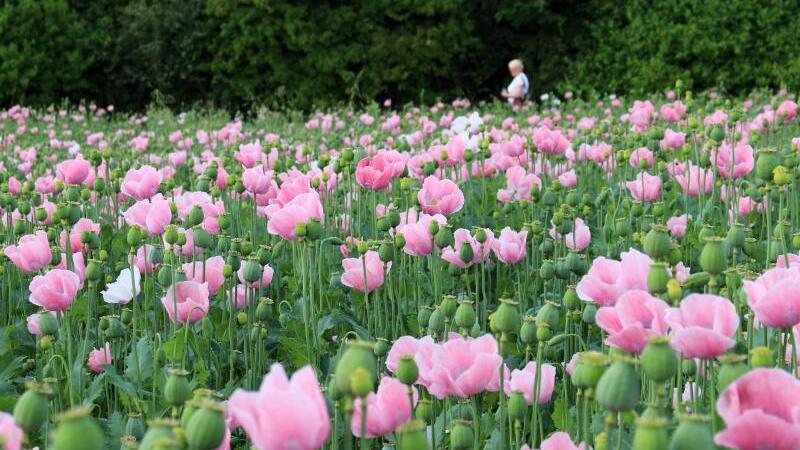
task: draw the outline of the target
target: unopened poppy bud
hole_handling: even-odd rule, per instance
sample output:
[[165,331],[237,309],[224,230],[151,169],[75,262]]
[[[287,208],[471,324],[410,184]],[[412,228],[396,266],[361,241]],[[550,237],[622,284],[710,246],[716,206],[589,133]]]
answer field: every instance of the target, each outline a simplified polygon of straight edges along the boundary
[[98,263],[94,261],[90,261],[88,265],[86,266],[86,270],[85,275],[87,279],[91,281],[96,282],[102,278],[103,272],[102,268]]
[[186,222],[187,228],[190,228],[199,225],[203,222],[204,218],[203,209],[199,206],[194,206],[190,211],[187,217]]
[[667,283],[666,287],[667,289],[667,294],[670,299],[674,302],[679,301],[682,297],[682,289],[680,283],[677,279],[671,278]]
[[55,335],[58,331],[58,323],[55,315],[47,312],[39,313],[39,328],[43,335]]

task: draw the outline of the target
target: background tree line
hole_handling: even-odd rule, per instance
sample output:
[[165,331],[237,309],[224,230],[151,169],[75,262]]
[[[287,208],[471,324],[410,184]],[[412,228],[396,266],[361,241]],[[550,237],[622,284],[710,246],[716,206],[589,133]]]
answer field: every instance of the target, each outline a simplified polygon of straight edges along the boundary
[[570,89],[580,94],[645,92],[664,89],[680,78],[697,89],[718,86],[738,94],[761,86],[800,88],[800,53],[797,42],[800,25],[800,2],[792,0],[627,0],[112,0],[4,0],[0,12],[0,105],[20,103],[38,105],[87,99],[124,109],[139,110],[155,99],[175,107],[212,105],[241,110],[254,105],[305,109],[388,98],[398,101],[432,102],[436,97],[481,99],[495,95],[508,80],[506,62],[517,55],[525,60],[534,94]]

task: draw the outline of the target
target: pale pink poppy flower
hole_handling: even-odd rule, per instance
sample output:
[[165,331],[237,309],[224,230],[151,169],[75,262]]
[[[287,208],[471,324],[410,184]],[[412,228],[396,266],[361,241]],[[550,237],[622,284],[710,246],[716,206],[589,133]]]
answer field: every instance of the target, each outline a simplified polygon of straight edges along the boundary
[[665,104],[661,106],[660,110],[660,114],[663,119],[669,122],[678,122],[684,118],[686,111],[686,105],[679,101],[675,101],[670,104]]
[[397,233],[402,235],[405,240],[405,245],[403,249],[406,254],[413,256],[427,256],[433,251],[433,237],[430,231],[430,226],[431,222],[436,221],[439,226],[443,226],[447,223],[445,217],[438,214],[434,216],[422,213],[417,213],[415,209],[410,209],[406,212],[400,212],[401,223],[397,228]]
[[429,176],[424,180],[422,188],[417,195],[420,206],[425,213],[433,215],[440,214],[447,216],[461,210],[464,204],[464,195],[457,185],[453,181],[446,179],[439,179],[434,176]]
[[676,132],[669,128],[664,131],[664,136],[659,143],[659,147],[663,150],[673,150],[684,146],[686,142],[686,134],[682,132]]
[[558,176],[558,179],[562,186],[569,188],[573,187],[577,185],[577,175],[575,170],[568,170]]
[[798,105],[793,101],[789,100],[785,100],[780,104],[776,110],[777,116],[783,118],[785,122],[790,123],[794,121],[797,117],[798,109]]
[[715,435],[715,443],[721,446],[741,450],[795,450],[800,448],[800,382],[790,374],[780,369],[758,368],[742,376],[728,386],[721,394],[716,406],[717,411],[726,424],[726,428]]
[[[225,280],[223,272],[225,262],[223,256],[213,256],[204,261],[198,260],[193,263],[189,262],[182,264],[182,270],[186,275],[188,280],[194,281],[198,283],[207,283],[210,295],[215,295],[223,285]],[[240,267],[244,267],[245,263],[243,262]]]
[[63,161],[56,166],[56,171],[58,179],[62,180],[65,184],[80,184],[88,177],[91,166],[89,162],[79,155],[76,159],[71,159]]
[[[83,245],[81,241],[81,236],[84,231],[92,232],[96,234],[100,232],[100,224],[94,222],[88,218],[81,218],[71,228],[69,238],[71,246],[71,250],[73,253],[82,251]],[[66,247],[67,241],[66,232],[62,231],[60,235],[60,243],[62,247]]]
[[739,324],[739,317],[733,304],[726,298],[714,295],[704,294],[692,294],[682,300],[678,308],[671,308],[667,311],[665,319],[672,331],[671,346],[685,358],[711,359],[720,356],[733,346],[735,342],[732,338]]
[[636,200],[644,202],[650,202],[658,200],[660,198],[661,188],[661,178],[656,175],[651,175],[646,172],[640,172],[637,176],[635,180],[626,182],[627,187],[632,197]]
[[748,175],[753,169],[755,164],[754,151],[750,145],[743,142],[737,142],[732,151],[730,142],[725,142],[712,151],[712,157],[715,163],[717,170],[722,178],[727,179],[735,179]]
[[502,262],[506,264],[515,264],[525,259],[526,253],[527,231],[516,232],[509,227],[505,227],[501,232],[499,237],[494,240],[492,249],[496,257]]
[[183,281],[176,283],[169,287],[165,294],[165,296],[161,298],[161,302],[171,321],[178,323],[193,323],[198,321],[203,318],[208,311],[209,307],[209,291],[207,283],[199,283],[195,281]]
[[122,182],[121,189],[122,193],[138,201],[148,199],[154,196],[158,191],[162,178],[162,174],[157,170],[151,166],[145,165],[138,169],[129,169]]
[[684,214],[679,216],[674,216],[667,220],[666,224],[669,230],[672,235],[678,238],[682,238],[685,234],[689,218],[688,214]]
[[[582,442],[578,445],[574,445],[569,435],[564,432],[556,432],[540,443],[540,450],[586,450],[589,448],[586,444]],[[526,443],[520,450],[530,450]]]
[[380,258],[377,252],[370,250],[365,255],[358,258],[347,258],[342,261],[344,272],[341,276],[341,281],[344,285],[362,292],[369,292],[373,291],[384,284],[384,271],[388,272],[392,263],[385,264]]
[[684,168],[673,175],[674,178],[684,192],[690,197],[696,197],[702,194],[708,194],[712,192],[714,185],[714,175],[711,169],[704,169],[690,162],[687,170]]
[[277,363],[272,366],[262,382],[259,391],[253,392],[237,389],[226,404],[232,421],[242,427],[252,443],[258,450],[316,450],[322,446],[330,434],[330,419],[325,399],[320,389],[314,370],[309,366],[304,367],[288,378],[282,365]]
[[242,175],[242,182],[245,188],[249,193],[257,195],[260,194],[264,194],[272,190],[276,190],[277,188],[273,178],[273,172],[264,168],[264,166],[256,166],[245,169]]
[[[408,391],[408,387],[395,378],[382,377],[376,393],[369,393],[366,399],[366,437],[371,438],[382,436],[392,433],[401,425],[410,421],[412,417],[412,406]],[[363,403],[361,398],[357,398],[354,403],[354,409],[351,422],[351,431],[355,437],[361,437],[362,425]],[[413,395],[414,404],[416,405],[418,395],[415,389]]]
[[40,323],[41,315],[46,314],[50,314],[54,317],[57,317],[56,312],[52,311],[46,311],[48,312],[36,313],[29,315],[26,319],[26,324],[28,332],[31,334],[38,337],[43,335],[43,334],[40,328]]
[[110,343],[106,342],[104,347],[99,349],[95,348],[90,351],[87,362],[87,366],[93,373],[100,373],[104,371],[104,365],[112,364],[112,356]]
[[539,377],[539,398],[534,400],[534,390],[536,383],[536,375],[537,367],[536,362],[531,361],[522,369],[515,369],[509,372],[505,372],[506,379],[504,385],[504,391],[507,396],[511,396],[515,392],[522,393],[525,400],[528,405],[532,405],[535,401],[540,404],[548,403],[551,400],[555,385],[556,371],[555,366],[548,364],[543,364],[540,371]]
[[769,270],[760,275],[755,281],[744,280],[744,289],[748,298],[748,304],[755,313],[756,317],[760,323],[773,328],[787,328],[792,327],[800,323],[800,270],[793,268],[782,268],[778,267]]
[[386,366],[389,371],[396,374],[397,366],[402,356],[412,356],[420,372],[416,383],[426,387],[430,387],[430,372],[433,366],[432,357],[438,346],[429,335],[418,339],[411,336],[402,336],[395,341],[388,353],[386,359]]
[[606,306],[599,309],[596,315],[596,324],[607,333],[606,344],[637,354],[643,350],[652,336],[665,335],[668,327],[665,321],[665,316],[668,306],[665,302],[652,296],[644,290],[629,290],[620,296],[614,306]]
[[356,170],[356,180],[359,185],[364,188],[375,191],[386,189],[391,182],[393,175],[393,168],[385,159],[380,152],[373,157],[364,158],[358,162]]
[[[485,230],[487,237],[486,241],[482,244],[477,241],[474,236],[470,234],[469,230],[461,228],[454,231],[454,244],[443,249],[442,252],[442,259],[460,268],[467,268],[477,263],[485,261],[488,257],[492,250],[494,239],[493,233],[489,229]],[[460,250],[463,245],[470,245],[473,254],[471,261],[462,261],[460,254]]]
[[450,397],[466,398],[484,391],[498,391],[499,385],[500,367],[502,363],[502,359],[498,352],[498,344],[493,335],[487,334],[475,339],[467,339],[456,337],[439,346],[433,354],[429,389],[430,393],[439,399]]
[[560,129],[551,129],[545,126],[537,128],[532,134],[533,143],[540,152],[550,154],[563,154],[570,145],[569,140],[565,137]]
[[296,240],[295,229],[297,224],[306,224],[315,219],[322,221],[324,217],[322,204],[319,195],[316,191],[301,194],[291,199],[289,202],[282,206],[276,203],[267,207],[267,212],[268,220],[267,227],[269,234],[278,235],[287,240]]
[[160,193],[149,200],[140,200],[123,212],[123,216],[126,222],[130,225],[135,225],[147,231],[150,236],[162,235],[172,220],[172,212],[169,203]]
[[21,427],[17,425],[14,418],[11,414],[4,412],[0,412],[0,440],[3,450],[21,450],[24,437],[24,433]]
[[728,119],[728,115],[724,112],[720,110],[716,110],[715,112],[708,116],[704,118],[704,124],[707,126],[720,125],[726,123]]
[[239,145],[239,150],[234,154],[234,158],[246,168],[252,168],[259,162],[263,161],[265,156],[263,152],[263,148],[259,141],[251,143]]
[[31,273],[35,272],[45,267],[51,262],[52,254],[47,236],[43,230],[30,235],[21,236],[18,245],[9,245],[4,249],[4,253],[20,271]]
[[498,200],[502,202],[519,201],[529,201],[532,187],[534,184],[541,187],[541,180],[535,174],[527,174],[524,168],[517,166],[512,166],[506,172],[506,189],[502,189],[498,190],[497,195]]
[[643,101],[636,100],[629,111],[629,120],[633,127],[633,131],[639,132],[646,131],[650,128],[651,122],[654,116],[655,108],[653,104],[649,100]]
[[640,168],[641,161],[646,161],[646,168],[652,168],[654,161],[654,156],[652,152],[646,147],[640,147],[631,153],[629,160],[629,164],[634,168]]
[[152,261],[152,256],[155,249],[152,245],[146,244],[138,248],[135,256],[134,263],[140,272],[148,274],[152,273],[154,269],[154,265]]
[[81,286],[81,281],[77,274],[68,270],[56,269],[52,269],[44,275],[38,275],[34,277],[29,286],[30,294],[28,301],[49,311],[65,311],[73,302]]
[[599,306],[613,306],[621,295],[628,290],[633,289],[648,290],[647,283],[647,278],[652,262],[649,256],[634,249],[628,251],[621,254],[621,262],[602,257],[595,258],[587,274],[583,276],[576,287],[576,292],[581,300],[595,303]]

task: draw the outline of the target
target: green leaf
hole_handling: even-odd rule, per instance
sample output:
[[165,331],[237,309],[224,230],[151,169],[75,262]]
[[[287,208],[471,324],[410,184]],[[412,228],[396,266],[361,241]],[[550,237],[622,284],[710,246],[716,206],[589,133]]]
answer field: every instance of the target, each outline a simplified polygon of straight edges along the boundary
[[101,373],[93,379],[87,391],[84,396],[83,403],[85,405],[90,405],[102,394],[104,386],[105,373]]
[[107,380],[113,385],[119,388],[123,392],[133,399],[138,400],[139,398],[136,387],[130,382],[126,380],[116,372],[116,368],[112,365],[105,365],[104,367]]
[[161,346],[168,360],[173,363],[178,363],[182,361],[186,353],[188,345],[188,337],[182,330],[171,337]]
[[147,336],[142,336],[136,344],[135,348],[126,358],[126,363],[125,374],[128,379],[140,384],[149,379],[152,374],[152,362],[153,358],[151,342]]

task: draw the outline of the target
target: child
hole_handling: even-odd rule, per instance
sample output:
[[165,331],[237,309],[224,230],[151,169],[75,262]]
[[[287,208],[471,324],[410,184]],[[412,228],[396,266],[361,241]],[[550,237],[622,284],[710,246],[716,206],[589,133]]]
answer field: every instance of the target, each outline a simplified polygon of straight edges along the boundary
[[529,82],[527,76],[523,73],[524,69],[522,61],[518,59],[515,59],[509,62],[508,67],[510,73],[513,79],[509,86],[501,92],[501,96],[507,99],[509,103],[515,111],[526,101],[529,87]]

